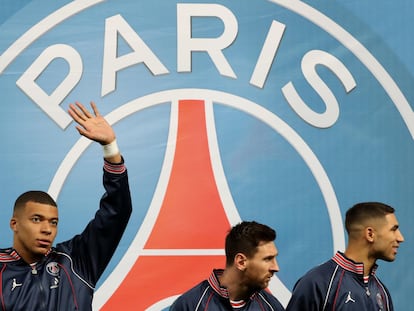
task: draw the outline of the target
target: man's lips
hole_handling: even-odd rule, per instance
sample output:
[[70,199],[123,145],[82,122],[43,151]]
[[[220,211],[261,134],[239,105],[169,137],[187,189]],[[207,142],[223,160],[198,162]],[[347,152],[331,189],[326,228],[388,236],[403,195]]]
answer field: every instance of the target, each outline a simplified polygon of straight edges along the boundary
[[39,239],[37,241],[40,247],[49,247],[51,243],[49,240]]

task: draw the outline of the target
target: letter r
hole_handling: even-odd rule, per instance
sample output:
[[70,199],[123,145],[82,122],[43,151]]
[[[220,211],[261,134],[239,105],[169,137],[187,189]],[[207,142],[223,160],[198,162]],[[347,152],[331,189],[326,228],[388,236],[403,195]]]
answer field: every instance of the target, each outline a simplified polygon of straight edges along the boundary
[[[237,20],[232,12],[224,6],[216,4],[200,4],[178,3],[177,6],[177,68],[178,72],[191,72],[192,51],[205,51],[210,57],[220,74],[233,78],[237,78],[235,74],[225,57],[222,50],[230,46],[237,36],[238,30],[238,25]],[[223,21],[224,27],[223,33],[218,38],[192,38],[192,17],[216,17]]]

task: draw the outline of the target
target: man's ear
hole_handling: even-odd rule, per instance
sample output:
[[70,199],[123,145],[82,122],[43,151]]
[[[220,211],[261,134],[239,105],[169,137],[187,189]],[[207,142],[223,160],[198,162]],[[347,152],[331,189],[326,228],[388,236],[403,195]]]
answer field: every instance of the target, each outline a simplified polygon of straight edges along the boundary
[[365,237],[367,241],[371,243],[374,242],[375,232],[374,228],[372,227],[366,227],[364,231],[365,233]]
[[247,257],[242,253],[237,253],[235,257],[234,262],[235,265],[238,270],[243,271],[246,269]]
[[16,232],[17,230],[17,219],[13,217],[12,219],[11,217],[10,223],[10,227],[13,232]]

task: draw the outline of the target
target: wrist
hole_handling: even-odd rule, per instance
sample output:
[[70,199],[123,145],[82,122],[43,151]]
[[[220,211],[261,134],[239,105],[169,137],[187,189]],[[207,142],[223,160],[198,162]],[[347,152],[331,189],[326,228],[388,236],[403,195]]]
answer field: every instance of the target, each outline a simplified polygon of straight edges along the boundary
[[102,146],[104,158],[111,158],[119,154],[120,153],[119,150],[116,139],[115,139],[110,143]]

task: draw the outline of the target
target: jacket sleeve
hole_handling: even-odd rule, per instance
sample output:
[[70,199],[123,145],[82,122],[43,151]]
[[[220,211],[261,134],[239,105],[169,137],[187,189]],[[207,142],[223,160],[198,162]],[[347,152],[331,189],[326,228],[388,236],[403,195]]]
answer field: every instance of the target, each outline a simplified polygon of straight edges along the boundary
[[123,162],[119,164],[112,164],[105,161],[104,165],[103,182],[105,192],[100,201],[99,208],[94,217],[88,224],[82,233],[76,236],[72,239],[63,243],[63,246],[72,258],[74,270],[94,287],[107,266],[119,243],[129,220],[132,210],[132,206],[127,171]]

